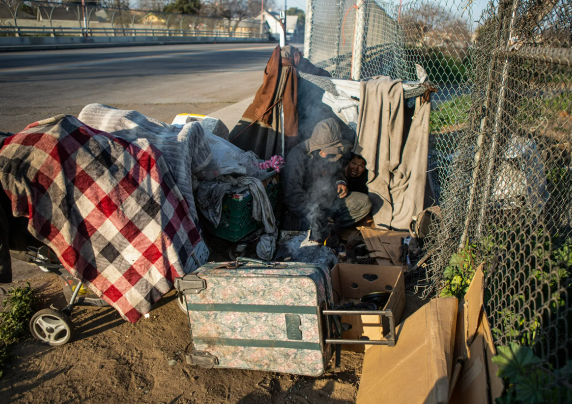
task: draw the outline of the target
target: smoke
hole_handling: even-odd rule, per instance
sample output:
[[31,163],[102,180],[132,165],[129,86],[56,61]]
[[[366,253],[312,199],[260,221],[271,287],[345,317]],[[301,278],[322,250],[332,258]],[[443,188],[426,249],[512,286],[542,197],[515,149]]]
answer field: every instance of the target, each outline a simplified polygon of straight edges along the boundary
[[319,156],[318,152],[314,152],[312,156],[309,175],[312,175],[312,185],[309,191],[309,206],[306,207],[307,211],[304,226],[311,231],[310,240],[323,240],[328,237],[330,230],[328,223],[328,218],[334,213],[332,208],[338,197],[336,182],[338,179],[336,175],[342,170],[342,159],[335,162],[331,162]]

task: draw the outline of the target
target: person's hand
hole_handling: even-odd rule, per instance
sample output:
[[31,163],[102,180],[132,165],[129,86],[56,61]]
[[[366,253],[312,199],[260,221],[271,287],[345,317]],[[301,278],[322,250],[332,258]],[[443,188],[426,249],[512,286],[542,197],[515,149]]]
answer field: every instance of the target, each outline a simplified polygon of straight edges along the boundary
[[338,194],[339,198],[345,198],[348,194],[348,188],[346,185],[342,184],[338,184],[337,189]]

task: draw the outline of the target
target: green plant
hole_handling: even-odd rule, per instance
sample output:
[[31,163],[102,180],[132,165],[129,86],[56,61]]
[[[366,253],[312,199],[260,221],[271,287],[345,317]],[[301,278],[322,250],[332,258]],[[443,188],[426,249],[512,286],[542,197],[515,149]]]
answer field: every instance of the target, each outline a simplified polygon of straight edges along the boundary
[[557,380],[568,380],[572,374],[572,361],[568,361],[564,367],[555,371],[544,369],[539,366],[543,360],[535,356],[531,348],[512,342],[507,346],[498,346],[497,355],[492,358],[492,362],[498,366],[498,376],[504,379],[506,389],[503,395],[496,400],[497,404],[529,403],[568,402],[572,399],[572,392],[566,386],[559,384]]
[[427,73],[429,81],[441,85],[457,85],[467,82],[469,78],[471,63],[469,58],[461,58],[448,56],[439,51],[436,56],[426,57],[421,62]]
[[441,297],[448,297],[453,296],[462,299],[466,292],[471,282],[476,270],[475,261],[476,256],[474,252],[475,246],[471,245],[470,246],[467,241],[467,245],[457,253],[452,255],[448,265],[443,274],[445,281],[445,286],[441,293]]
[[434,133],[448,128],[454,125],[458,125],[467,124],[469,117],[469,113],[471,106],[471,99],[469,95],[465,95],[456,97],[449,101],[445,102],[438,106],[437,110],[431,112],[430,119],[430,132]]
[[[465,294],[480,263],[490,264],[496,257],[500,262],[497,272],[507,279],[506,285],[519,284],[532,286],[521,293],[496,295],[490,303],[491,296],[485,290],[485,303],[491,314],[496,312],[496,322],[492,330],[497,340],[505,336],[531,347],[536,343],[542,323],[558,313],[558,309],[566,305],[566,296],[562,296],[560,291],[572,287],[572,239],[563,240],[557,235],[551,236],[545,233],[542,228],[524,227],[512,225],[494,225],[487,228],[487,236],[481,238],[472,244],[467,243],[465,247],[452,256],[443,273],[445,284],[441,292],[441,297],[453,296],[461,299]],[[552,297],[549,301],[549,310],[540,313],[532,311],[531,307],[542,307],[547,296]],[[555,331],[565,336],[562,329]],[[504,300],[501,305],[500,299]]]
[[[34,290],[33,290],[28,283],[26,287],[18,287],[9,289],[6,298],[3,303],[4,307],[4,311],[0,313],[0,368],[9,360],[9,354],[11,346],[18,341],[25,334],[28,329],[28,322],[36,310],[38,303],[38,299]],[[0,371],[0,378],[2,375],[2,371]]]

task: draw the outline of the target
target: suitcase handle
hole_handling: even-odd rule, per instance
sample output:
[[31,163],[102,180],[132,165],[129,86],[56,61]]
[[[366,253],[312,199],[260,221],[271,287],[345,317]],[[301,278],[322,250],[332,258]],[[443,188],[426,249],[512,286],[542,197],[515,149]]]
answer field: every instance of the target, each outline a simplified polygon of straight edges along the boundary
[[389,325],[389,332],[387,335],[387,339],[381,340],[366,340],[336,339],[326,339],[325,344],[351,344],[374,345],[387,345],[391,347],[395,346],[395,319],[391,310],[359,310],[355,311],[351,310],[323,310],[322,313],[327,316],[357,315],[378,315],[381,323],[383,317],[387,318]]
[[214,268],[215,269],[227,268],[228,269],[234,269],[238,268],[242,265],[249,264],[247,263],[252,263],[269,268],[283,268],[287,267],[284,264],[280,265],[276,262],[265,261],[251,258],[243,257],[238,257],[236,261],[230,261],[223,264],[219,266]]

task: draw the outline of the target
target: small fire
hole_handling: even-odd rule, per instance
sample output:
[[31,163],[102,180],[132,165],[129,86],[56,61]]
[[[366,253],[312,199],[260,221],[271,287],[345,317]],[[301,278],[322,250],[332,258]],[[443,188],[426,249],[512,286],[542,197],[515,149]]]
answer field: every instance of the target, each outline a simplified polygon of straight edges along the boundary
[[330,236],[329,234],[328,236],[324,242],[324,244],[322,245],[326,246],[326,244]]

